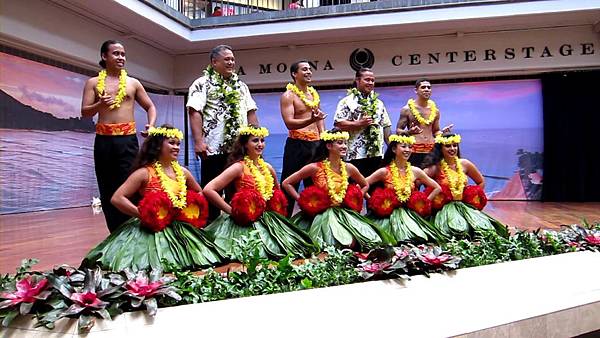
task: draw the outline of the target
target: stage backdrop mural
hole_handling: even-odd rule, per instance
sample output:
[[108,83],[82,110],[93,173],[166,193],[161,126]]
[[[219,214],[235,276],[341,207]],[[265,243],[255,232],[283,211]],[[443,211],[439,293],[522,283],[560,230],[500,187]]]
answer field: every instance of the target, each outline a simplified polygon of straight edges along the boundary
[[[0,146],[0,214],[45,210],[90,205],[93,196],[98,196],[93,160],[94,122],[80,118],[81,97],[86,76],[7,54],[0,53]],[[183,98],[170,95],[150,95],[158,110],[158,124],[167,122],[183,128]],[[136,105],[135,116],[139,131],[146,124],[147,118],[142,108]]]
[[[486,179],[486,193],[491,199],[520,200],[537,200],[541,199],[543,136],[541,81],[537,80],[515,80],[510,81],[478,82],[434,85],[432,98],[441,110],[441,125],[455,124],[453,131],[462,134],[461,155],[473,161],[482,172]],[[279,98],[281,93],[253,94],[258,105],[260,122],[271,130],[271,134],[267,139],[265,159],[273,165],[279,176],[281,172],[283,151],[287,132],[279,112]],[[376,88],[386,106],[395,129],[401,107],[405,105],[408,99],[414,96],[414,86]],[[326,127],[331,129],[337,102],[346,94],[346,90],[320,90],[322,108],[327,114]],[[190,165],[197,174],[198,161],[191,161]]]

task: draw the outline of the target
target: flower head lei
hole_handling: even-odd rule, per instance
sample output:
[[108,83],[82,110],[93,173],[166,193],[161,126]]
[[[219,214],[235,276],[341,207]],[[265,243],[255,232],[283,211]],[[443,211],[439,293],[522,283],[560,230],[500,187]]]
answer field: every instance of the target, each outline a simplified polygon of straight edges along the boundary
[[458,134],[456,134],[452,136],[447,136],[445,137],[440,134],[435,137],[435,143],[443,144],[444,145],[453,144],[457,144],[461,142],[461,136]]
[[[126,87],[127,73],[125,69],[121,69],[119,79],[118,91],[114,99],[114,104],[110,106],[110,110],[120,107],[120,105],[123,101],[126,96]],[[96,87],[97,93],[100,95],[105,94],[105,81],[107,76],[107,72],[103,68],[98,74],[98,81]]]
[[430,115],[427,120],[423,117],[416,107],[414,99],[409,99],[407,103],[408,106],[412,114],[418,122],[422,125],[428,125],[432,123],[435,119],[437,115],[438,111],[437,107],[434,101],[432,100],[427,100],[428,104],[427,105],[430,109]]
[[161,128],[150,127],[147,133],[151,136],[165,136],[169,138],[176,138],[180,140],[184,139],[183,138],[183,132],[176,128],[171,128],[159,127]]
[[243,126],[239,131],[239,135],[250,135],[262,138],[268,137],[269,133],[268,129],[264,127],[257,128],[252,126]]
[[325,131],[320,134],[320,138],[321,140],[326,142],[330,141],[343,140],[348,140],[349,138],[349,133],[344,131],[344,132],[338,131],[340,132],[331,132]]
[[403,143],[412,145],[416,143],[416,138],[413,136],[399,135],[395,135],[395,134],[389,136],[389,141],[392,142],[396,142],[401,144]]
[[308,91],[311,95],[313,99],[311,100],[313,101],[308,100],[305,93],[300,90],[295,84],[289,83],[288,83],[285,89],[294,92],[302,101],[307,107],[312,108],[317,108],[319,105],[320,101],[320,97],[316,90],[311,86],[308,86]]

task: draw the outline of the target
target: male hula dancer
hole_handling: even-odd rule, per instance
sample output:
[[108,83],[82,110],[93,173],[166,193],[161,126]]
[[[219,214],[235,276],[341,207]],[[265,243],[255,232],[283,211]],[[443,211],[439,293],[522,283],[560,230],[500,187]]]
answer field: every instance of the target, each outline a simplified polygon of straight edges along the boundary
[[449,132],[453,125],[451,124],[440,130],[440,112],[434,102],[430,100],[432,88],[430,81],[426,79],[418,79],[415,84],[416,99],[409,99],[406,105],[401,109],[401,113],[397,125],[397,134],[401,134],[406,129],[408,129],[408,134],[415,135],[416,141],[412,148],[413,153],[410,158],[411,164],[421,168],[423,161],[427,154],[431,152],[435,144],[434,139],[437,134]]
[[[219,45],[212,49],[209,56],[210,64],[204,71],[202,76],[195,80],[189,88],[187,107],[190,119],[190,124],[194,141],[194,149],[196,156],[201,159],[201,186],[203,187],[225,169],[227,159],[240,128],[248,124],[259,126],[256,114],[257,107],[246,84],[241,81],[235,72],[235,58],[231,46]],[[214,220],[220,213],[220,209],[210,204],[209,209],[209,221]]]
[[134,160],[138,152],[138,143],[134,118],[134,101],[138,102],[147,113],[148,122],[143,133],[156,123],[156,109],[141,83],[136,79],[127,76],[125,69],[126,53],[122,43],[114,40],[108,40],[103,43],[100,50],[101,58],[99,64],[103,68],[96,77],[91,78],[85,83],[82,99],[81,113],[83,117],[92,117],[98,114],[94,152],[95,169],[102,206],[108,229],[111,233],[122,223],[130,217],[118,211],[110,202],[112,196],[119,186],[123,184],[127,178]]
[[368,177],[380,167],[383,154],[383,144],[388,142],[391,124],[390,118],[382,101],[378,99],[378,94],[374,92],[375,76],[370,68],[361,68],[356,73],[354,87],[348,91],[348,95],[338,102],[334,120],[334,126],[349,133],[348,150],[345,160],[356,166],[363,176]]
[[[285,124],[289,131],[284,150],[282,174],[281,181],[285,179],[311,162],[320,139],[320,133],[325,130],[324,121],[326,114],[320,110],[320,99],[316,90],[309,85],[312,80],[312,73],[310,64],[305,59],[291,64],[290,73],[294,83],[289,83],[286,87],[286,91],[282,95],[280,101],[281,113]],[[292,215],[295,200],[286,193],[288,200],[288,216]],[[299,182],[293,187],[298,190]],[[310,180],[305,180],[305,185],[309,184]]]

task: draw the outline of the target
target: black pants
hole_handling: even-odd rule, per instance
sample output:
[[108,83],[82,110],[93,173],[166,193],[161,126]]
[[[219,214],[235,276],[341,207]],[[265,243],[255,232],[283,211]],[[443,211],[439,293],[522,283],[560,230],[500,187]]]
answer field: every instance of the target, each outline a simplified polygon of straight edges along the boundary
[[[281,181],[292,175],[303,167],[311,162],[315,154],[316,149],[320,141],[308,141],[293,139],[288,137],[285,145],[283,159],[283,163]],[[288,200],[288,207],[287,211],[289,216],[291,216],[294,208],[294,204],[295,200],[285,191],[284,191]],[[312,179],[305,179],[303,182],[305,187],[312,184]],[[293,186],[297,191],[299,187],[299,182]]]
[[431,153],[412,153],[409,159],[409,161],[413,167],[414,166],[419,167],[419,168],[424,169],[423,166],[424,159]]
[[369,157],[371,158],[356,159],[348,161],[354,165],[365,178],[372,174],[378,169],[382,167],[382,157]]
[[114,193],[126,180],[130,173],[132,165],[138,153],[139,147],[136,134],[121,136],[96,135],[94,146],[94,153],[95,171],[99,189],[103,213],[105,217],[108,229],[111,233],[121,224],[131,217],[122,213],[112,205],[110,201]]
[[[208,156],[204,159],[201,160],[201,181],[200,183],[203,188],[212,180],[224,171],[226,165],[228,154],[217,154]],[[212,204],[209,203],[209,216],[208,220],[209,222],[217,218],[220,214],[220,209]],[[224,191],[218,191],[218,193],[222,195]]]

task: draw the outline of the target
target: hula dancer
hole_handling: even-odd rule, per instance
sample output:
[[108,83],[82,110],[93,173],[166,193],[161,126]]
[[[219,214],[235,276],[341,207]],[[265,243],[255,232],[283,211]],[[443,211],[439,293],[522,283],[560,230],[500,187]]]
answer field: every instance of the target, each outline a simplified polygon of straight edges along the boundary
[[[293,63],[290,67],[290,73],[294,83],[289,83],[286,87],[286,92],[282,94],[280,102],[281,114],[285,124],[289,131],[284,150],[282,173],[282,181],[311,162],[319,142],[319,135],[324,129],[324,121],[326,114],[320,110],[320,97],[316,90],[309,85],[312,80],[312,72],[309,62],[304,60]],[[291,196],[286,194],[288,201],[288,214],[292,215],[295,200]],[[310,180],[304,180],[305,187],[311,184]],[[299,182],[294,187],[297,191]]]
[[[274,170],[271,165],[267,163],[261,158],[265,145],[265,138],[268,134],[268,129],[249,126],[241,129],[229,159],[229,165],[226,170],[206,185],[204,192],[209,201],[224,212],[206,228],[214,240],[215,245],[224,256],[231,257],[233,241],[253,230],[258,230],[262,241],[261,253],[262,257],[279,258],[289,255],[296,257],[305,256],[318,252],[318,248],[306,233],[294,226],[287,217],[287,200],[279,187]],[[236,192],[228,204],[217,191],[224,189],[233,182]]]
[[348,141],[348,152],[344,159],[356,166],[363,176],[369,176],[380,167],[384,149],[383,145],[389,141],[391,122],[383,102],[378,99],[378,94],[374,92],[375,78],[371,68],[362,68],[357,71],[353,88],[348,91],[348,95],[338,102],[334,120],[334,126],[349,133],[350,137]]
[[[311,238],[320,245],[333,245],[337,247],[350,247],[360,250],[367,250],[390,240],[389,235],[385,234],[364,216],[360,215],[363,205],[363,196],[370,186],[355,166],[341,160],[347,151],[348,133],[335,128],[321,134],[321,143],[317,152],[316,162],[305,166],[282,182],[282,186],[299,204],[302,211],[295,215],[293,219],[300,228],[307,229]],[[305,188],[299,195],[293,184],[310,177],[315,185]],[[348,183],[350,177],[359,185]]]
[[416,99],[409,99],[407,103],[401,110],[400,117],[398,121],[396,133],[399,135],[406,131],[411,135],[415,135],[416,142],[413,146],[413,153],[410,160],[413,165],[423,168],[423,162],[426,156],[432,151],[435,144],[434,139],[435,136],[444,132],[449,132],[453,125],[449,125],[440,130],[440,112],[435,103],[431,98],[432,86],[429,80],[425,79],[418,79],[415,84],[415,89]]
[[[484,192],[485,181],[479,170],[471,161],[460,157],[459,144],[461,140],[460,135],[447,133],[436,137],[436,144],[434,150],[426,159],[424,164],[428,167],[424,170],[429,176],[434,178],[442,188],[442,192],[433,200],[433,208],[439,210],[435,216],[434,226],[447,236],[459,235],[457,236],[472,235],[479,229],[496,229],[500,235],[508,235],[507,229],[503,224],[481,211],[487,203],[487,198]],[[474,181],[475,185],[467,186],[469,177]]]
[[86,82],[83,93],[81,112],[82,116],[90,118],[98,114],[94,147],[94,155],[95,171],[99,189],[103,212],[109,231],[113,232],[122,223],[130,217],[118,211],[110,202],[111,197],[120,185],[127,179],[139,149],[134,118],[134,101],[138,102],[147,112],[148,123],[145,127],[145,132],[154,125],[156,118],[156,109],[141,83],[136,79],[129,77],[125,69],[126,54],[122,43],[114,40],[108,40],[103,43],[100,51],[101,59],[99,63],[102,68],[97,77],[93,77]]
[[[150,268],[168,270],[168,266],[164,266],[163,259],[178,269],[195,269],[220,263],[222,259],[216,251],[212,243],[200,228],[205,227],[208,214],[208,204],[202,195],[200,187],[189,171],[178,164],[177,159],[182,132],[169,125],[164,125],[159,128],[151,128],[134,166],[135,170],[117,190],[111,200],[115,207],[132,218],[123,224],[107,238],[88,253],[81,266],[92,267],[97,265],[109,271],[120,271],[127,267],[133,270]],[[138,192],[142,198],[138,205],[134,205],[132,199]]]

